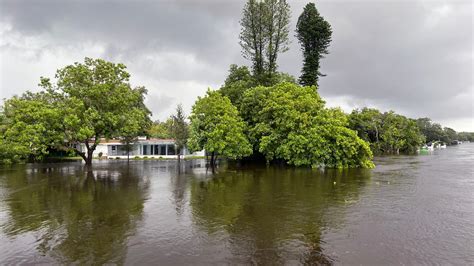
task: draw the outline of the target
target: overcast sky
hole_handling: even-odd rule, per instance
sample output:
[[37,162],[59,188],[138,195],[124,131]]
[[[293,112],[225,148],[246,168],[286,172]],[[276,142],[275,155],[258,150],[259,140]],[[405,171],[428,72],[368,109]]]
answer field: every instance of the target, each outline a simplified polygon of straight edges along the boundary
[[[36,91],[40,76],[53,77],[57,69],[87,57],[101,58],[126,64],[134,86],[143,85],[148,89],[147,104],[153,113],[153,118],[162,120],[171,114],[178,103],[182,103],[188,113],[197,97],[204,94],[207,88],[218,89],[225,79],[230,63],[249,64],[242,56],[238,40],[241,11],[245,1],[114,1],[36,1],[0,0],[0,98],[7,98],[28,90]],[[330,46],[330,53],[322,62],[321,71],[328,75],[321,79],[319,91],[329,106],[340,106],[346,111],[366,106],[375,107],[385,111],[390,109],[413,118],[426,117],[458,131],[474,131],[473,40],[473,6],[471,1],[432,1],[408,0],[382,1],[347,1],[328,0],[316,2],[317,9],[333,27],[333,40]],[[292,13],[290,50],[278,58],[279,70],[300,76],[301,52],[293,33],[297,19],[307,1],[289,1]]]

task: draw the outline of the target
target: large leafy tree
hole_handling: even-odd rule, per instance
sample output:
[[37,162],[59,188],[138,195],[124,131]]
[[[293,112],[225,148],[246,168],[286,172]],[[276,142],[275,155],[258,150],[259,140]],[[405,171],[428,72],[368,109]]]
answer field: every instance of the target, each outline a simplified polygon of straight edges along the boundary
[[[125,142],[129,143],[148,126],[150,113],[143,103],[146,90],[142,87],[132,89],[128,81],[130,76],[125,70],[125,66],[121,64],[116,64],[99,59],[86,58],[84,63],[76,63],[59,70],[56,75],[57,81],[54,85],[48,78],[41,78],[40,86],[45,89],[38,93],[27,92],[20,97],[14,97],[5,101],[2,117],[2,137],[0,146],[9,148],[0,148],[0,152],[14,160],[23,159],[27,157],[40,158],[47,154],[50,148],[70,151],[74,150],[89,165],[92,161],[92,154],[101,138],[108,138],[121,137]],[[81,147],[81,143],[86,147],[85,152]]]
[[61,123],[64,114],[70,110],[71,106],[69,105],[58,104],[52,94],[45,92],[35,93],[27,92],[20,97],[15,96],[5,101],[1,118],[1,125],[0,129],[1,133],[0,142],[0,158],[4,162],[15,162],[27,158],[40,159],[48,153],[48,148],[62,144],[63,138],[62,124]]
[[372,154],[368,143],[359,138],[356,132],[347,128],[347,119],[345,114],[337,109],[326,109],[322,100],[314,87],[303,87],[290,83],[281,83],[271,87],[265,87],[261,86],[251,89],[246,92],[242,101],[242,116],[249,124],[248,134],[255,151],[262,153],[268,161],[275,160],[281,160],[296,166],[305,165],[315,167],[332,167],[336,168],[355,167],[372,167],[374,163],[371,162]]
[[240,43],[244,57],[252,62],[252,70],[258,84],[267,84],[275,73],[276,75],[278,54],[282,53],[288,50],[289,39],[288,38],[289,31],[290,9],[286,0],[248,0],[243,10],[243,16],[240,22],[241,26]]
[[189,134],[189,129],[183,109],[181,104],[179,104],[176,109],[176,112],[172,117],[171,134],[175,141],[175,143],[177,147],[178,163],[180,162],[181,152],[186,145],[188,140]]
[[424,143],[425,139],[418,126],[415,120],[406,117],[398,114],[392,111],[383,113],[376,109],[370,108],[364,108],[360,110],[354,110],[349,117],[349,127],[354,130],[356,130],[359,136],[370,143],[372,151],[377,154],[386,153],[413,153]]
[[456,131],[454,129],[447,127],[445,127],[443,128],[444,138],[441,139],[446,143],[451,144],[453,141],[458,139],[458,135]]
[[240,105],[240,101],[243,94],[246,90],[250,88],[255,86],[255,81],[251,74],[250,70],[245,66],[239,66],[232,64],[229,69],[229,73],[223,85],[220,89],[221,94],[228,97],[231,101],[233,105],[238,106]]
[[204,149],[211,154],[211,165],[214,167],[218,154],[229,158],[239,158],[250,155],[252,150],[247,138],[244,134],[244,130],[245,124],[240,117],[236,107],[233,106],[229,98],[223,96],[217,91],[212,91],[208,90],[205,97],[199,97],[192,109],[190,131],[190,137],[188,141],[188,148],[192,151],[200,150]]
[[[257,81],[246,66],[238,66],[233,63],[230,67],[228,76],[225,81],[223,86],[219,90],[222,95],[227,97],[231,100],[232,104],[240,110],[241,101],[244,94],[247,90],[258,85]],[[268,84],[273,85],[284,82],[288,82],[296,84],[296,79],[291,75],[287,73],[280,72],[276,72],[272,77],[272,78],[268,80]]]
[[331,41],[332,30],[330,25],[319,13],[314,3],[308,3],[304,8],[304,9],[298,20],[296,30],[298,39],[301,45],[301,48],[303,52],[303,64],[302,73],[300,77],[300,84],[308,86],[311,85],[318,85],[319,76],[323,76],[319,70],[321,58],[324,58],[324,55],[329,53],[328,48]]
[[422,133],[426,138],[426,141],[429,142],[437,141],[445,139],[445,132],[443,132],[443,129],[441,125],[437,123],[433,123],[431,119],[426,117],[424,118],[420,118],[416,120],[417,124],[420,129]]

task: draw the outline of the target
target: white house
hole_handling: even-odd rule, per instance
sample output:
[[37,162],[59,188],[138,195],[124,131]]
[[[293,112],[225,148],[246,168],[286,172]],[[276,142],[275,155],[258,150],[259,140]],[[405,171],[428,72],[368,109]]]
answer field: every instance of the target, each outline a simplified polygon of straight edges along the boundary
[[[154,138],[148,139],[144,137],[139,137],[137,141],[133,143],[129,153],[130,158],[138,157],[143,158],[143,157],[154,158],[177,158],[177,150],[174,139],[156,139]],[[109,140],[101,139],[100,143],[97,146],[93,153],[93,157],[98,157],[100,153],[101,157],[127,159],[127,152],[126,145],[118,139],[113,139]],[[180,154],[185,157],[192,156],[205,156],[205,151],[201,151],[190,153],[185,147]],[[83,143],[81,146],[81,150],[85,151],[86,147]]]

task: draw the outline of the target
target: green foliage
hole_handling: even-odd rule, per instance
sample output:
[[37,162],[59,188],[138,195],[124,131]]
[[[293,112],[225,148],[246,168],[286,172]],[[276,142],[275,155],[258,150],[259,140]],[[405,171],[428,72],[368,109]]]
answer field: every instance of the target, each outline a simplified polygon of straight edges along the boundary
[[332,30],[330,25],[319,13],[314,3],[308,3],[305,7],[297,22],[297,37],[302,47],[301,48],[303,52],[303,64],[302,73],[300,77],[300,84],[308,86],[313,85],[318,85],[319,76],[325,76],[319,72],[320,64],[320,59],[325,57],[323,56],[329,53],[328,48],[331,41]]
[[[58,70],[56,75],[57,81],[55,85],[48,79],[42,77],[39,85],[45,90],[38,93],[27,92],[21,97],[14,97],[5,101],[2,131],[4,131],[2,143],[8,143],[15,151],[16,157],[32,156],[39,159],[47,153],[48,147],[70,151],[74,149],[85,160],[87,164],[91,164],[92,154],[101,138],[112,138],[121,137],[131,140],[144,131],[150,122],[149,118],[150,112],[145,106],[143,102],[146,90],[142,87],[132,89],[128,82],[130,76],[125,70],[125,66],[121,64],[116,64],[99,59],[86,58],[84,63],[77,63]],[[82,143],[86,146],[87,152],[82,151],[77,146]]]
[[190,135],[188,142],[188,147],[190,151],[195,151],[204,149],[209,153],[221,155],[230,158],[239,158],[250,155],[252,150],[247,138],[243,132],[245,124],[239,116],[237,109],[232,104],[228,97],[223,96],[217,91],[212,91],[208,90],[205,97],[199,97],[192,109],[192,113],[190,117],[191,124]]
[[444,127],[443,130],[444,136],[441,140],[448,144],[451,144],[454,140],[458,140],[458,136],[457,132],[453,129],[448,127]]
[[171,128],[173,121],[171,117],[166,120],[167,121],[161,122],[158,120],[154,121],[145,134],[149,137],[163,139],[172,139]]
[[420,118],[416,120],[416,121],[421,131],[425,136],[427,142],[442,141],[449,145],[455,140],[469,140],[469,134],[474,134],[472,133],[464,132],[464,134],[459,134],[454,130],[450,128],[446,127],[443,128],[440,124],[432,122],[430,118]]
[[277,58],[279,53],[286,52],[289,48],[289,41],[288,37],[289,33],[290,9],[286,0],[248,0],[243,11],[243,16],[240,22],[241,27],[240,42],[243,52],[245,58],[252,61],[252,70],[258,84],[268,85],[268,81],[272,79],[277,69]]
[[[246,91],[251,88],[256,87],[258,83],[257,81],[246,66],[239,66],[232,64],[229,70],[229,74],[225,81],[224,85],[219,90],[222,95],[227,97],[231,100],[232,104],[240,110],[241,102],[243,96]],[[296,84],[296,79],[289,74],[280,72],[276,72],[271,79],[267,80],[270,85],[274,85],[285,82]]]
[[349,167],[374,167],[371,161],[372,155],[368,144],[357,136],[356,132],[347,128],[347,119],[345,114],[338,109],[326,109],[322,100],[314,87],[303,87],[289,83],[281,83],[272,87],[265,87],[261,86],[247,90],[242,101],[242,116],[249,126],[248,131],[249,138],[255,150],[263,154],[268,161],[275,160],[283,160],[290,164],[298,166],[305,165],[316,167],[344,168]]
[[[184,112],[181,105],[178,105],[176,111],[176,115],[175,113],[172,117],[171,134],[175,142],[176,147],[177,145],[177,152],[178,156],[181,155],[181,150],[186,146],[189,135],[189,128],[187,123],[186,122],[186,118],[184,114]],[[179,156],[178,159],[180,159]]]
[[143,102],[147,90],[143,87],[131,88],[129,81],[130,76],[124,64],[116,64],[99,59],[85,58],[84,63],[75,63],[57,71],[57,82],[54,87],[47,79],[42,78],[41,85],[46,88],[51,88],[63,98],[62,102],[69,102],[73,108],[65,115],[63,125],[65,129],[65,138],[68,143],[84,143],[88,152],[77,151],[79,155],[84,158],[87,164],[91,164],[92,153],[99,142],[100,138],[113,138],[121,136],[132,138],[139,134],[149,123],[150,112],[146,107]]
[[429,142],[437,141],[441,140],[445,138],[445,133],[444,135],[443,129],[441,125],[436,123],[433,123],[430,118],[420,118],[416,120],[416,121],[422,133],[426,138],[426,141]]
[[64,112],[68,109],[60,109],[50,94],[42,92],[36,93],[27,92],[20,97],[15,96],[5,101],[1,118],[1,129],[2,136],[0,142],[0,158],[6,162],[17,162],[31,157],[35,159],[40,159],[49,153],[47,148],[57,146],[62,140],[62,134],[60,121]]
[[239,107],[241,98],[245,91],[250,88],[255,86],[255,81],[252,76],[249,70],[246,66],[239,66],[232,64],[229,70],[229,74],[224,83],[224,84],[220,89],[221,94],[229,98],[234,106]]
[[377,154],[386,153],[397,153],[401,152],[406,153],[413,153],[424,143],[425,139],[418,126],[415,120],[407,118],[392,111],[383,113],[376,109],[364,108],[361,110],[354,110],[349,117],[349,127],[358,132],[359,137],[369,142],[370,142],[372,151]]
[[463,141],[468,141],[473,142],[474,140],[474,132],[459,132],[458,135],[458,140]]

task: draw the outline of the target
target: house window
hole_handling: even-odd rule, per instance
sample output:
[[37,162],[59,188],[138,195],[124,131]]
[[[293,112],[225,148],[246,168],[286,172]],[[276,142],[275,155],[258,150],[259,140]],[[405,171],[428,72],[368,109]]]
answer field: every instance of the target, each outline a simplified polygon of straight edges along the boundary
[[159,149],[160,151],[159,155],[166,155],[166,145],[159,145]]
[[173,144],[169,145],[167,145],[168,147],[168,151],[167,155],[176,155],[176,152],[175,145]]
[[159,145],[154,145],[154,153],[155,155],[159,155],[160,154],[159,149]]
[[116,146],[114,144],[112,147],[112,151],[116,151]]
[[148,146],[147,145],[143,145],[143,155],[148,155],[148,148],[147,150]]

